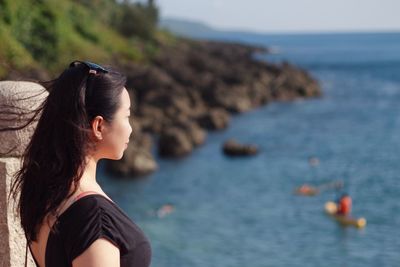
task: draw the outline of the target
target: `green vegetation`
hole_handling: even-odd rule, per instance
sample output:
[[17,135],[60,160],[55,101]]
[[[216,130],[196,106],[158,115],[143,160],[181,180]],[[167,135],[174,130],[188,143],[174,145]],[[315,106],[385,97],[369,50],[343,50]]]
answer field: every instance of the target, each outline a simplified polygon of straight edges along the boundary
[[109,63],[115,59],[121,62],[146,62],[157,53],[160,43],[173,42],[175,37],[157,29],[158,11],[152,0],[145,4],[116,1],[112,0],[0,0],[0,79],[6,78],[11,69],[20,72],[42,69],[51,74],[55,74],[64,69],[69,62],[75,59],[83,59],[103,63]]

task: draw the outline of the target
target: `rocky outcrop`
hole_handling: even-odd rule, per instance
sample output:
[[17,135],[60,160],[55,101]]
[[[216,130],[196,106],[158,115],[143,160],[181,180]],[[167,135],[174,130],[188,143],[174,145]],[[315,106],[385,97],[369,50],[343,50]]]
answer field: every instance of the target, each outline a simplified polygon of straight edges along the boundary
[[[174,45],[161,47],[159,53],[150,64],[142,65],[115,62],[128,76],[128,86],[135,100],[134,109],[135,119],[132,124],[140,124],[140,129],[137,138],[143,134],[150,134],[156,136],[158,152],[162,157],[180,157],[189,154],[195,147],[205,143],[206,131],[223,129],[228,126],[231,114],[244,112],[272,101],[288,101],[298,98],[315,97],[320,96],[321,92],[318,83],[306,72],[288,63],[277,65],[259,61],[254,58],[254,54],[268,52],[263,48],[239,44],[204,41],[195,41],[182,39]],[[148,156],[142,156],[138,154],[151,155],[149,146],[142,146],[140,139],[131,146],[140,148],[129,148],[123,160],[119,163],[113,163],[110,170],[125,174],[134,175],[144,173],[137,167],[140,162],[147,162],[144,170],[154,170],[154,165],[146,165],[149,162],[139,158],[154,160]]]
[[232,156],[245,156],[256,155],[258,152],[258,148],[256,145],[248,144],[240,144],[235,140],[233,139],[229,139],[231,140],[226,141],[223,146],[223,151],[225,155]]
[[159,155],[164,156],[170,157],[168,156],[179,157],[184,156],[188,154],[193,150],[193,146],[189,139],[183,130],[175,127],[171,127],[161,134],[159,141]]
[[220,130],[226,128],[228,125],[230,120],[230,116],[228,112],[221,108],[210,108],[209,112],[205,113],[197,118],[197,123],[202,127],[208,130]]

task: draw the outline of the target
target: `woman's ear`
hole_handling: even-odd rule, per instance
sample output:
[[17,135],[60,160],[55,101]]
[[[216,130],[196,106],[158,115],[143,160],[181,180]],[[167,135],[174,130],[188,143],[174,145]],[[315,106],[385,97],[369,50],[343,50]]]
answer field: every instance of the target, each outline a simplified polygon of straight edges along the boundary
[[96,140],[102,140],[103,138],[104,127],[105,121],[102,116],[96,116],[92,121],[92,125],[91,123],[93,133]]

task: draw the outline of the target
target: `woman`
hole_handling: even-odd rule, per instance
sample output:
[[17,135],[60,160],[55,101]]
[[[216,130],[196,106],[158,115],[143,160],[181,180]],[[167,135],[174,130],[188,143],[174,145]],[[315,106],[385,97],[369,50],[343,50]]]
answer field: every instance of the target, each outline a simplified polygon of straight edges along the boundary
[[104,192],[96,180],[96,167],[99,160],[104,158],[115,160],[121,159],[124,151],[127,147],[132,129],[129,122],[130,110],[130,98],[125,86],[126,78],[119,73],[90,62],[74,61],[56,80],[42,83],[50,93],[34,116],[40,115],[36,129],[22,159],[22,168],[16,175],[11,191],[15,200],[19,194],[18,207],[22,226],[27,238],[28,244],[37,266],[46,267],[72,266],[77,267],[150,266],[151,248],[148,240],[140,229],[129,218]]

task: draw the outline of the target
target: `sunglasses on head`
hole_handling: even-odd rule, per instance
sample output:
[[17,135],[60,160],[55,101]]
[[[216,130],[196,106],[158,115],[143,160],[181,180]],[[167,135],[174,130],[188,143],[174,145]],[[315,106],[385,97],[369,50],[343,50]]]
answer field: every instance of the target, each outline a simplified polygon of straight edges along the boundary
[[87,61],[72,61],[74,62],[70,63],[69,67],[74,67],[80,64],[83,64],[89,68],[89,73],[97,74],[99,72],[103,73],[107,73],[110,72],[98,64]]

